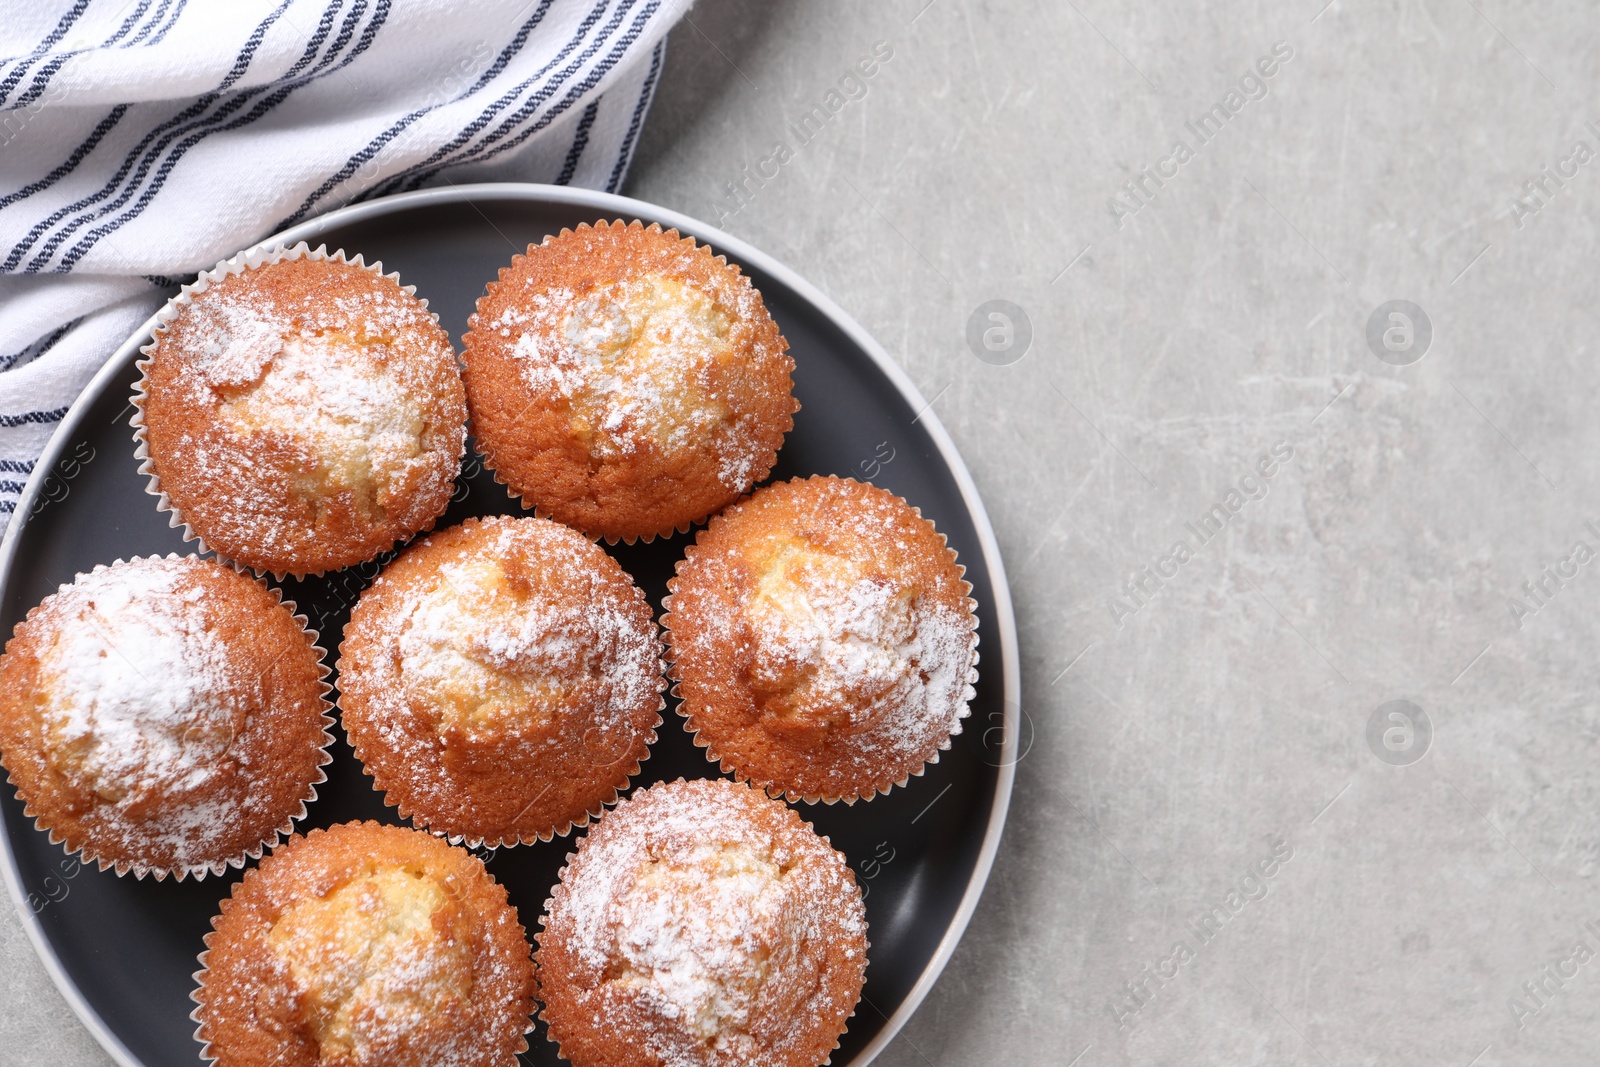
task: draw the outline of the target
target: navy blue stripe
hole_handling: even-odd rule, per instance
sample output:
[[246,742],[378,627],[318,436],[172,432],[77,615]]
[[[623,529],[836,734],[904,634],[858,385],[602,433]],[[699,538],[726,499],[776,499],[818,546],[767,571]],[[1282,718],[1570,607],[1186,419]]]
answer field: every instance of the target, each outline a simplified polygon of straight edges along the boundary
[[131,31],[135,24],[140,20],[151,4],[152,0],[140,0],[139,4],[123,23],[120,29],[105,41],[101,47],[108,47],[114,45],[124,36]]
[[[273,227],[274,231],[285,229],[305,217],[316,203],[353,175],[405,129],[440,105],[431,105],[405,115],[368,143],[307,197],[300,207]],[[520,53],[533,29],[541,23],[554,0],[543,0],[531,18],[521,26],[512,40],[472,86],[447,103],[454,103],[474,95],[501,73],[515,56]]]
[[178,5],[168,20],[147,43],[152,46],[160,43],[178,20],[187,4],[188,0],[179,0]]
[[19,200],[23,199],[52,185],[61,178],[70,173],[90,154],[103,138],[122,118],[128,110],[129,105],[119,104],[99,123],[84,142],[77,147],[67,159],[44,177],[17,191],[0,198],[0,210]]
[[[125,159],[111,179],[97,192],[56,210],[49,216],[35,225],[14,248],[0,267],[0,273],[12,273],[26,254],[41,237],[63,219],[112,195],[138,162],[140,168],[134,182],[140,181],[153,159],[142,155],[149,146],[174,126],[201,114],[219,98],[214,94],[207,94],[175,116],[159,124],[146,134],[132,152]],[[224,107],[230,111],[246,102],[248,97],[242,97]],[[173,138],[169,137],[158,144],[154,152],[158,153]],[[174,137],[185,131],[179,130]]]
[[[540,86],[536,93],[495,129],[475,145],[441,166],[434,168],[419,180],[414,177],[409,187],[415,188],[445,166],[450,166],[485,158],[483,150],[507,137],[524,123],[574,75],[598,53],[616,31],[637,0],[623,0],[610,19],[593,39],[589,41],[577,58],[547,84]],[[647,20],[655,5],[648,5],[643,17]]]
[[[301,56],[283,75],[285,79],[295,77],[310,64],[317,55],[322,41],[326,39],[332,28],[337,12],[343,9],[343,0],[335,0],[332,4],[325,9],[319,20],[318,28],[313,34]],[[364,0],[356,0],[355,14],[359,15],[364,8]],[[330,50],[330,56],[336,52],[336,48]],[[347,24],[350,15],[346,14]]]
[[[62,177],[72,172],[127,112],[129,105],[119,104],[99,123],[86,140],[70,153],[67,160],[59,165],[44,178],[12,194],[0,199],[0,210],[10,204],[51,186]],[[148,9],[153,0],[140,0],[139,4],[116,31],[103,42],[101,48],[110,47],[131,31]],[[36,76],[27,93],[18,100],[24,106],[43,94],[58,66]],[[90,50],[81,49],[67,53],[68,57]]]
[[60,38],[71,25],[87,8],[87,3],[80,2],[58,22],[57,26],[32,50],[22,54],[0,57],[0,67],[32,58],[37,58],[47,52]]
[[[385,195],[400,188],[413,173],[446,158],[457,149],[466,144],[501,111],[542,79],[558,64],[565,60],[578,46],[604,13],[611,0],[600,0],[579,25],[575,34],[553,58],[531,76],[504,94],[453,138],[426,159],[404,170],[378,187],[374,195]],[[558,84],[571,74],[568,70],[559,76]]]
[[53,57],[40,69],[26,91],[17,97],[11,107],[21,109],[40,97],[51,80],[68,59],[84,50],[74,50]]
[[[367,50],[382,25],[387,21],[392,0],[377,0],[373,15],[348,53],[330,68],[322,69],[326,62],[310,74],[276,90],[248,113],[224,125],[201,130],[185,138],[162,164],[137,202],[121,215],[85,234],[73,248],[61,257],[56,272],[68,272],[100,239],[138,217],[153,200],[185,153],[196,144],[214,134],[228,131],[251,124],[273,109],[297,89],[348,65]],[[366,6],[365,0],[358,0],[329,53],[329,59],[344,50],[355,30],[355,25]]]
[[0,493],[20,493],[24,487],[25,483],[8,480],[0,480]]
[[[25,270],[30,273],[38,273],[39,266],[73,231],[120,208],[134,195],[159,156],[175,139],[227,117],[267,91],[264,87],[242,91],[228,99],[212,114],[190,125],[173,129],[201,115],[222,97],[215,92],[204,95],[177,115],[154,127],[129,154],[110,181],[99,191],[58,210],[34,226],[0,266],[0,273],[12,272],[39,238],[67,216],[104,200],[114,193],[137,164],[137,168],[128,187],[115,201],[96,211],[82,214],[71,223],[66,231],[52,238],[48,245]],[[334,13],[343,6],[343,0],[333,0],[293,69],[301,69],[315,57],[332,26]],[[247,43],[248,54],[253,54],[253,47]]]
[[[16,99],[14,106],[19,107],[25,106],[43,95],[54,76],[67,60],[81,54],[96,50],[92,48],[70,50],[54,56],[49,63],[36,74],[27,91]],[[141,0],[135,10],[124,20],[119,29],[109,36],[98,48],[108,48],[130,32],[148,8],[152,0]]]
[[286,10],[293,0],[282,0],[278,7],[274,10],[254,29],[236,58],[232,68],[219,84],[215,92],[219,93],[228,90],[245,73],[262,41],[271,27]]
[[0,514],[12,514],[15,509],[17,501],[11,500],[0,501]]
[[[175,138],[194,126],[178,131],[161,142],[149,155],[145,154],[150,145],[172,128],[200,115],[220,97],[217,92],[204,95],[176,115],[152,128],[127,156],[110,181],[97,192],[59,209],[34,226],[0,266],[0,273],[13,272],[23,257],[42,235],[63,219],[112,195],[137,163],[142,163],[140,173],[133,179],[137,185],[156,155]],[[333,12],[342,6],[343,0],[335,0],[325,12],[319,30],[308,42],[301,58],[302,63],[315,54],[332,25]],[[253,35],[235,64],[235,69],[240,71],[240,60],[247,66],[260,39]],[[240,94],[237,104],[224,105],[223,114],[229,113],[265,89]],[[267,25],[281,13],[281,9],[271,14],[263,25]]]
[[30,424],[42,424],[60,421],[69,409],[67,405],[54,410],[44,411],[31,411],[16,415],[6,414],[0,414],[0,428],[13,428]]
[[[53,235],[24,271],[35,274],[66,239],[84,225],[110,215],[140,194],[132,209],[111,222],[91,230],[64,256],[55,271],[64,273],[100,238],[138,215],[162,187],[173,169],[191,147],[213,134],[248,125],[281,103],[294,89],[344,66],[350,57],[335,66],[328,66],[350,41],[356,23],[365,12],[367,0],[355,0],[325,55],[316,54],[331,28],[336,12],[343,7],[343,0],[338,0],[326,10],[316,32],[289,74],[302,70],[315,58],[317,62],[310,72],[286,85],[257,87],[239,92],[210,115],[169,136],[147,154],[133,180],[118,197],[93,213],[86,213]],[[268,91],[273,90],[242,116],[219,126],[219,122]],[[151,175],[151,166],[176,141],[176,145]]]
[[36,460],[21,461],[15,460],[0,460],[0,472],[27,474],[31,473],[36,464]]
[[[445,146],[391,184],[396,188],[416,189],[444,169],[482,158],[484,149],[520,127],[584,65],[615,31],[635,0],[625,0],[595,38],[590,41],[578,58],[553,78],[538,87],[533,96],[507,118],[483,141],[461,152],[455,151],[470,138],[460,137],[450,145]],[[571,53],[570,45],[539,73],[544,73]],[[554,117],[566,109],[561,108],[549,117]]]
[[616,163],[606,186],[606,192],[616,192],[629,166],[637,136],[652,98],[658,76],[661,70],[666,40],[663,36],[653,51],[652,62],[639,98],[637,102]]
[[[576,35],[568,41],[558,54],[532,75],[503,95],[469,124],[453,139],[438,149],[426,159],[404,170],[374,190],[373,195],[386,195],[402,188],[415,173],[443,160],[469,141],[489,123],[491,119],[531,87],[540,82],[555,66],[563,61],[583,40],[608,7],[612,0],[600,0],[580,24]],[[570,75],[571,69],[562,72],[552,84],[559,85]],[[427,171],[429,175],[453,164],[447,161],[441,166]],[[420,182],[412,182],[409,187],[415,189]]]
[[79,323],[80,318],[59,327],[42,340],[37,340],[20,350],[0,359],[0,371],[10,370],[20,363],[30,361],[45,353],[51,348],[70,330]]
[[25,75],[32,64],[60,40],[88,7],[89,0],[78,0],[73,8],[62,16],[57,25],[35,49],[29,56],[23,58],[17,67],[0,85],[0,104],[4,104],[10,93]]
[[162,20],[165,15],[172,0],[160,0],[160,4],[149,23],[135,36],[119,46],[122,48],[130,48],[145,40]]
[[[554,121],[577,101],[593,89],[627,52],[643,31],[660,5],[660,0],[651,0],[610,53],[582,82],[572,88],[561,102],[542,116],[539,120],[516,135],[490,150],[484,151],[482,145],[471,152],[463,154],[458,163],[482,162],[514,149]],[[409,187],[415,189],[443,168],[439,167],[429,174],[420,175],[412,180]]]
[[580,119],[572,144],[554,184],[565,185],[571,181],[583,152],[588,143],[590,131],[597,115],[600,102],[598,98],[586,107]]

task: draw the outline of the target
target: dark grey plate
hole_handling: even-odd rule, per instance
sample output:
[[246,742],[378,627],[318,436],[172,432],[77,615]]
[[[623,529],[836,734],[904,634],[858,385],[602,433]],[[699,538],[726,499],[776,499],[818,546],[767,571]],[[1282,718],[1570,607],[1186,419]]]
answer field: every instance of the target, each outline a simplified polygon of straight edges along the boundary
[[[339,210],[262,243],[310,241],[379,261],[427,299],[458,343],[483,286],[528,243],[580,222],[619,217],[672,226],[725,254],[751,277],[792,347],[800,411],[772,479],[820,473],[868,479],[919,506],[957,549],[979,606],[982,661],[972,714],[950,752],[907,787],[855,806],[798,806],[844,853],[866,888],[871,947],[865,995],[833,1062],[864,1066],[890,1041],[930,988],[968,922],[989,870],[1005,817],[1018,750],[1017,650],[1007,586],[991,528],[970,477],[946,434],[912,384],[870,337],[819,291],[754,248],[693,219],[639,201],[564,187],[500,184],[422,191]],[[9,785],[0,788],[0,865],[34,944],[62,993],[113,1058],[128,1067],[179,1064],[199,1058],[190,1018],[192,975],[211,918],[238,875],[179,883],[121,878],[79,865],[35,828]],[[0,551],[0,633],[8,634],[32,606],[93,565],[137,555],[191,551],[145,491],[127,421],[137,348],[148,340],[148,324],[113,357],[70,411],[34,471]],[[482,854],[532,932],[573,839]],[[395,822],[339,735],[326,782],[302,829],[364,817]],[[378,570],[375,563],[326,577],[281,583],[334,650],[349,606]],[[716,774],[669,709],[660,737],[635,784]],[[658,607],[688,535],[610,549]],[[442,528],[472,515],[521,512],[519,505],[471,458]],[[531,1036],[527,1063],[560,1063],[541,1026]]]

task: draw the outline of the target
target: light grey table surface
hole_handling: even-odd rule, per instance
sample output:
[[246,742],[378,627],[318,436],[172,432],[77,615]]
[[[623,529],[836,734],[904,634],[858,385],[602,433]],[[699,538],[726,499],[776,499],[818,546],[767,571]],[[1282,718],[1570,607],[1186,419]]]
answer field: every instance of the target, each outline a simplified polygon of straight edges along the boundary
[[[903,364],[952,434],[984,496],[1006,560],[1021,639],[1024,709],[1032,729],[997,866],[967,936],[925,1005],[879,1061],[893,1067],[1011,1062],[1077,1064],[1567,1065],[1600,1059],[1600,558],[1600,382],[1595,279],[1600,262],[1600,12],[1593,1],[1427,0],[1125,5],[1102,1],[703,2],[673,35],[661,86],[626,192],[712,221],[783,260],[842,304]],[[8,908],[0,916],[0,1064],[107,1063],[50,985]],[[976,355],[964,336],[980,303],[1014,303],[1031,322],[1031,347]],[[1407,322],[1373,314],[1394,299],[1417,305]],[[887,56],[866,80],[851,73],[875,48]],[[1412,722],[1375,711],[1408,700]],[[792,126],[820,106],[804,144]],[[1220,103],[1203,139],[1190,127]]]

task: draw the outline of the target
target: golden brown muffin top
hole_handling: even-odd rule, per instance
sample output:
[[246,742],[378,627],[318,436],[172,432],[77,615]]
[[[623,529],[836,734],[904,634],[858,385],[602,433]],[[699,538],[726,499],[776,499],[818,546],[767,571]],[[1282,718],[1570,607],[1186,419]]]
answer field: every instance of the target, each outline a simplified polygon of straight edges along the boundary
[[496,517],[470,520],[411,545],[363,594],[345,630],[339,667],[343,722],[360,759],[390,803],[429,828],[478,843],[505,844],[549,838],[600,813],[644,759],[664,706],[661,647],[651,609],[631,579],[605,551],[574,531],[546,519]]
[[424,833],[368,822],[342,824],[288,840],[236,885],[207,937],[195,1015],[206,1054],[221,1067],[507,1067],[525,1047],[534,990],[529,944],[505,891],[472,854]]
[[787,346],[758,293],[736,267],[676,232],[619,221],[563,231],[515,258],[479,301],[465,340],[465,376],[475,435],[497,477],[538,511],[592,535],[631,541],[684,528],[737,498],[770,471],[795,411]]
[[121,873],[218,873],[286,833],[323,777],[328,720],[320,652],[303,626],[266,586],[214,561],[172,556],[140,558],[97,568],[54,593],[29,613],[0,657],[0,756],[32,814],[54,839]]
[[541,1001],[550,1036],[575,1067],[755,1067],[814,1067],[831,1055],[861,993],[868,946],[863,901],[846,860],[792,810],[749,787],[721,780],[675,781],[637,792],[601,819],[579,844],[551,897],[536,957]]
[[293,258],[226,275],[178,299],[147,353],[143,420],[151,470],[183,520],[216,552],[261,571],[302,575],[362,562],[432,524],[450,500],[464,447],[465,400],[452,345],[424,303],[375,270],[334,259]]
[[959,731],[975,678],[975,619],[960,565],[932,524],[894,494],[853,480],[817,477],[768,486],[713,519],[677,567],[664,619],[683,713],[710,755],[739,776],[797,799],[866,799],[920,771]]

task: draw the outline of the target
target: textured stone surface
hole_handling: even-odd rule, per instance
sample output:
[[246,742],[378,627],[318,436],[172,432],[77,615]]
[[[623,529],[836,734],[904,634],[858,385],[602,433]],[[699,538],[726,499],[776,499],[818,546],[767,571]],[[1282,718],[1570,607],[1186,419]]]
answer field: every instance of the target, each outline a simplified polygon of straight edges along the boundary
[[[1600,930],[1600,559],[1537,604],[1521,588],[1586,545],[1600,553],[1600,383],[1593,279],[1600,247],[1600,159],[1585,165],[1537,212],[1523,187],[1584,142],[1600,153],[1595,4],[1560,0],[1535,10],[1498,0],[1121,5],[1102,0],[771,4],[704,0],[677,32],[628,192],[719,223],[786,262],[840,302],[899,359],[950,429],[986,499],[1009,569],[1022,645],[1024,706],[1035,730],[992,881],[949,970],[881,1063],[1288,1064],[1576,1065],[1592,1063],[1600,1021],[1600,955],[1536,1000],[1523,990]],[[0,921],[0,1064],[103,1063],[54,993],[8,912]],[[1122,185],[1170,156],[1173,141],[1282,41],[1294,54],[1236,114],[1135,211]],[[970,313],[991,298],[1015,302],[1032,319],[1032,349],[1006,367],[978,360],[964,339]],[[1367,346],[1368,316],[1394,298],[1421,305],[1434,333],[1421,361],[1394,367]],[[1407,766],[1380,760],[1366,738],[1372,712],[1398,698],[1423,708],[1434,731],[1427,753]],[[894,55],[805,146],[787,130],[882,40]],[[1222,533],[1199,546],[1187,531],[1278,446],[1294,453],[1267,481],[1248,481]],[[725,191],[782,140],[796,150],[742,208]],[[1122,591],[1147,566],[1176,573],[1137,600]],[[1190,926],[1213,906],[1228,918],[1208,941]],[[1243,881],[1282,841],[1270,879]],[[1119,228],[1106,201],[1121,193],[1127,214]],[[1163,562],[1186,536],[1193,558]]]

